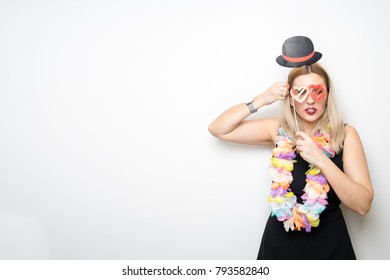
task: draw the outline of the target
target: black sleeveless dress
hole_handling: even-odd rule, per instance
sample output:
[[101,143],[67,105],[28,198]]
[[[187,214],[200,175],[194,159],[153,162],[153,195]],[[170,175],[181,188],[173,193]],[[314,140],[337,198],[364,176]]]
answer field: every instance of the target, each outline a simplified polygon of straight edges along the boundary
[[[344,260],[356,259],[355,254],[347,228],[342,212],[339,206],[341,202],[330,185],[330,190],[328,193],[328,203],[327,207],[320,215],[320,222],[318,227],[312,227],[311,232],[307,233],[304,229],[301,231],[292,231],[286,232],[282,222],[278,221],[275,216],[270,216],[266,224],[261,243],[257,259],[260,260],[273,260],[277,259],[282,260],[325,260],[329,259]],[[309,168],[309,164],[298,154],[295,160],[293,173],[293,181],[290,186],[292,190],[297,197],[297,202],[302,203],[303,189],[306,185],[305,181],[306,177],[305,173]],[[342,155],[342,151],[331,160],[341,169],[343,171]]]

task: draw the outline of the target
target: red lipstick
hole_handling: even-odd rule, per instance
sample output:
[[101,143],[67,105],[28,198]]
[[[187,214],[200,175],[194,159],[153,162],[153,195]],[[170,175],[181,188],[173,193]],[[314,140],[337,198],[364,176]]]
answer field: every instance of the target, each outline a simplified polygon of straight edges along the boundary
[[316,113],[317,109],[313,108],[309,108],[305,109],[305,111],[307,114],[312,115]]

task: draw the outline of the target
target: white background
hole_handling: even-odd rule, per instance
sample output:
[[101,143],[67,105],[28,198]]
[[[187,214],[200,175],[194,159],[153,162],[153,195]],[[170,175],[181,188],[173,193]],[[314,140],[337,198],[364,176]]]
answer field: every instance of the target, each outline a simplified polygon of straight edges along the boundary
[[[285,80],[289,70],[278,66],[275,61],[286,38],[303,34],[313,40],[316,50],[323,53],[322,64],[332,77],[339,102],[348,123],[357,129],[364,144],[375,192],[372,210],[363,218],[343,207],[358,259],[390,259],[389,190],[387,179],[389,151],[389,68],[390,63],[389,6],[388,1],[256,1],[252,0],[228,1],[156,1],[83,0],[55,1],[1,0],[0,9],[0,259],[236,259],[251,260],[256,258],[269,207],[267,201],[270,185],[267,169],[271,150],[267,147],[256,147],[224,143],[212,137],[207,130],[209,123],[225,109],[263,91],[275,81]],[[274,104],[256,113],[253,118],[276,115],[279,106]]]

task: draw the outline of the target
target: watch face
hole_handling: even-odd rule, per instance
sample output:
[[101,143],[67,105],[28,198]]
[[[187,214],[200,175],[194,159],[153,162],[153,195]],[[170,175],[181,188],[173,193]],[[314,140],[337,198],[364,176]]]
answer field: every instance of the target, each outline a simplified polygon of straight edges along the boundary
[[254,98],[252,97],[251,97],[246,100],[246,104],[252,103]]

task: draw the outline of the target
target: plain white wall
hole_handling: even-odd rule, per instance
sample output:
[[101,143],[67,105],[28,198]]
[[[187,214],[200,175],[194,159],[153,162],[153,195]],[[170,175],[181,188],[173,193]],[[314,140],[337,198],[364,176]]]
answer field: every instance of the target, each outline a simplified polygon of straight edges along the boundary
[[[390,190],[386,184],[386,165],[389,155],[387,146],[389,111],[388,68],[390,64],[389,5],[387,1],[253,1],[198,1],[122,1],[116,0],[38,1],[0,1],[0,259],[256,259],[263,229],[270,209],[267,200],[270,184],[267,172],[271,148],[245,146],[221,142],[208,134],[207,125],[225,109],[263,91],[275,81],[286,79],[289,70],[278,66],[275,61],[286,38],[296,35],[307,35],[313,40],[316,50],[324,53],[321,61],[332,77],[340,104],[348,123],[357,128],[364,144],[375,191],[375,198],[370,213],[363,218],[344,208],[358,259],[390,259],[389,244],[390,227],[388,221]],[[279,105],[273,104],[250,117],[275,116]]]

